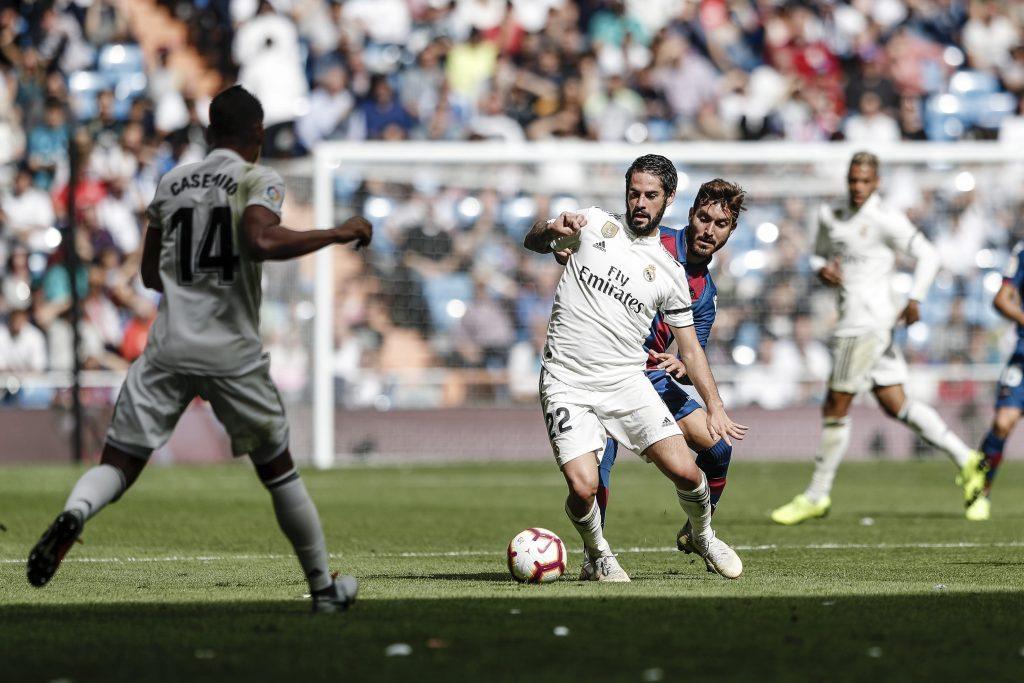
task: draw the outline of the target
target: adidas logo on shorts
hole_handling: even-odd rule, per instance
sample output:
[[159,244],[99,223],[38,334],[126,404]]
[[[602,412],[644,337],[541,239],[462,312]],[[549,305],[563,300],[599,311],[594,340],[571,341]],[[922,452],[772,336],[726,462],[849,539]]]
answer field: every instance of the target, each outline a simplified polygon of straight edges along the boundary
[[661,426],[670,426],[673,422],[671,418],[667,417],[665,417],[663,421]]
[[606,248],[605,241],[601,240],[603,241],[596,243],[595,242],[593,246],[597,249],[602,250],[600,251],[606,252]]

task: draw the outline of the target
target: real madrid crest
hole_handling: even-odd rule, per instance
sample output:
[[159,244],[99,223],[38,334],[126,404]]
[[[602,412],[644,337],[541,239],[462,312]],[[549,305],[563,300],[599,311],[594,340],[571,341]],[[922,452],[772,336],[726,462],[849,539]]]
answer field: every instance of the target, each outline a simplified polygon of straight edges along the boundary
[[655,279],[656,273],[656,269],[655,265],[651,264],[646,267],[643,272],[644,279],[652,283]]
[[615,236],[619,230],[619,226],[613,222],[609,221],[603,225],[601,232],[602,236],[606,238],[611,238]]

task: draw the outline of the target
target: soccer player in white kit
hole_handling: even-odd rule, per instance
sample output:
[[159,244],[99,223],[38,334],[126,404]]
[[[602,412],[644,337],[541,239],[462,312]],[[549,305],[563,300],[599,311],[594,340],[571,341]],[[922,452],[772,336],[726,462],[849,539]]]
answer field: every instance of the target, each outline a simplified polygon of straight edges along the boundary
[[[839,207],[821,206],[818,218],[818,231],[812,265],[823,283],[839,291],[839,320],[831,342],[833,365],[824,406],[822,435],[811,481],[806,491],[772,512],[771,517],[778,524],[791,525],[826,515],[831,505],[830,493],[838,466],[848,446],[851,429],[849,407],[857,394],[869,387],[887,415],[902,422],[930,444],[946,453],[958,467],[958,483],[964,487],[965,500],[972,502],[984,485],[983,456],[971,449],[951,431],[932,407],[906,396],[903,386],[907,379],[907,367],[900,350],[893,341],[893,328],[900,323],[910,325],[920,319],[919,306],[939,269],[939,258],[933,246],[902,212],[884,204],[877,194],[879,161],[874,154],[859,152],[852,157],[848,172],[848,201]],[[916,259],[910,298],[901,311],[892,285],[896,253]]]
[[356,599],[357,581],[349,575],[333,579],[318,513],[294,465],[288,447],[288,427],[281,399],[269,376],[269,358],[263,350],[259,330],[262,261],[291,259],[331,245],[354,242],[357,248],[371,243],[372,226],[356,215],[334,229],[294,231],[279,224],[285,185],[276,171],[256,164],[263,141],[263,109],[258,99],[236,85],[218,94],[211,102],[208,138],[212,150],[203,161],[178,167],[162,177],[150,206],[141,267],[142,284],[163,294],[144,354],[131,365],[115,406],[100,463],[80,477],[59,515],[29,554],[28,581],[39,588],[47,584],[88,520],[106,505],[118,499],[140,474],[152,452],[168,441],[184,409],[197,396],[207,400],[230,437],[233,453],[248,455],[271,496],[279,526],[293,546],[310,587],[315,612],[343,612]]
[[599,463],[607,434],[653,463],[675,484],[677,497],[692,526],[694,546],[710,567],[726,578],[736,578],[743,572],[740,557],[711,530],[711,508],[706,478],[696,465],[674,418],[644,373],[647,355],[643,345],[655,315],[661,311],[677,342],[680,356],[693,383],[707,405],[707,427],[712,437],[742,438],[747,429],[729,419],[694,329],[689,291],[683,267],[660,243],[658,227],[668,205],[674,202],[677,176],[674,165],[664,156],[648,155],[636,159],[626,173],[626,216],[620,217],[594,207],[536,223],[523,242],[528,249],[541,253],[571,249],[572,253],[557,287],[543,352],[540,385],[541,403],[555,457],[569,488],[565,511],[582,538],[586,555],[581,580],[630,581],[604,538],[596,495],[599,483]]

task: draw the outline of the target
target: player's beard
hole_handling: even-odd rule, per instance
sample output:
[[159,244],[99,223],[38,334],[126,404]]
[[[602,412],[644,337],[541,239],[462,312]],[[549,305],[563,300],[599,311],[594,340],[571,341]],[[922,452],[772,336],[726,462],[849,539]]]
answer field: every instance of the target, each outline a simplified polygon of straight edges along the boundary
[[644,226],[638,228],[635,223],[636,212],[633,211],[628,214],[628,223],[631,230],[636,234],[640,236],[645,236],[649,235],[660,226],[662,219],[667,208],[667,201],[662,206],[658,214]]
[[[719,246],[717,243],[711,243],[702,240],[696,235],[691,236],[687,235],[687,252],[693,254],[703,261],[709,261]],[[692,231],[692,228],[687,229]]]

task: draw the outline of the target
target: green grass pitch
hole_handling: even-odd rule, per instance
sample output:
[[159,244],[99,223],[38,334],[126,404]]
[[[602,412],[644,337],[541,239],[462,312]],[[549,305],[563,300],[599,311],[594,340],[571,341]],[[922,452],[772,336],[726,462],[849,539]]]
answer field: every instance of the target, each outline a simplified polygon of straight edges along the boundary
[[[506,575],[504,549],[513,534],[535,524],[553,529],[575,550],[580,541],[562,513],[564,485],[553,465],[543,463],[352,468],[303,474],[322,515],[335,566],[361,578],[361,600],[347,615],[311,615],[298,565],[275,525],[268,496],[246,464],[150,469],[127,496],[94,519],[49,587],[33,590],[24,579],[24,556],[63,502],[79,470],[68,467],[0,468],[0,613],[0,679],[7,681],[277,680],[404,681],[804,681],[1023,681],[1024,673],[1024,470],[1011,461],[999,476],[990,523],[965,522],[948,462],[849,463],[840,472],[831,516],[793,529],[772,525],[766,514],[805,485],[809,464],[736,463],[715,524],[721,536],[737,547],[746,564],[745,576],[732,583],[709,574],[689,557],[669,549],[682,517],[669,484],[653,468],[625,461],[614,472],[608,537],[634,581],[627,585],[574,582],[578,555],[561,581],[547,586],[517,586]],[[387,647],[399,642],[412,648],[408,656],[386,656]]]

